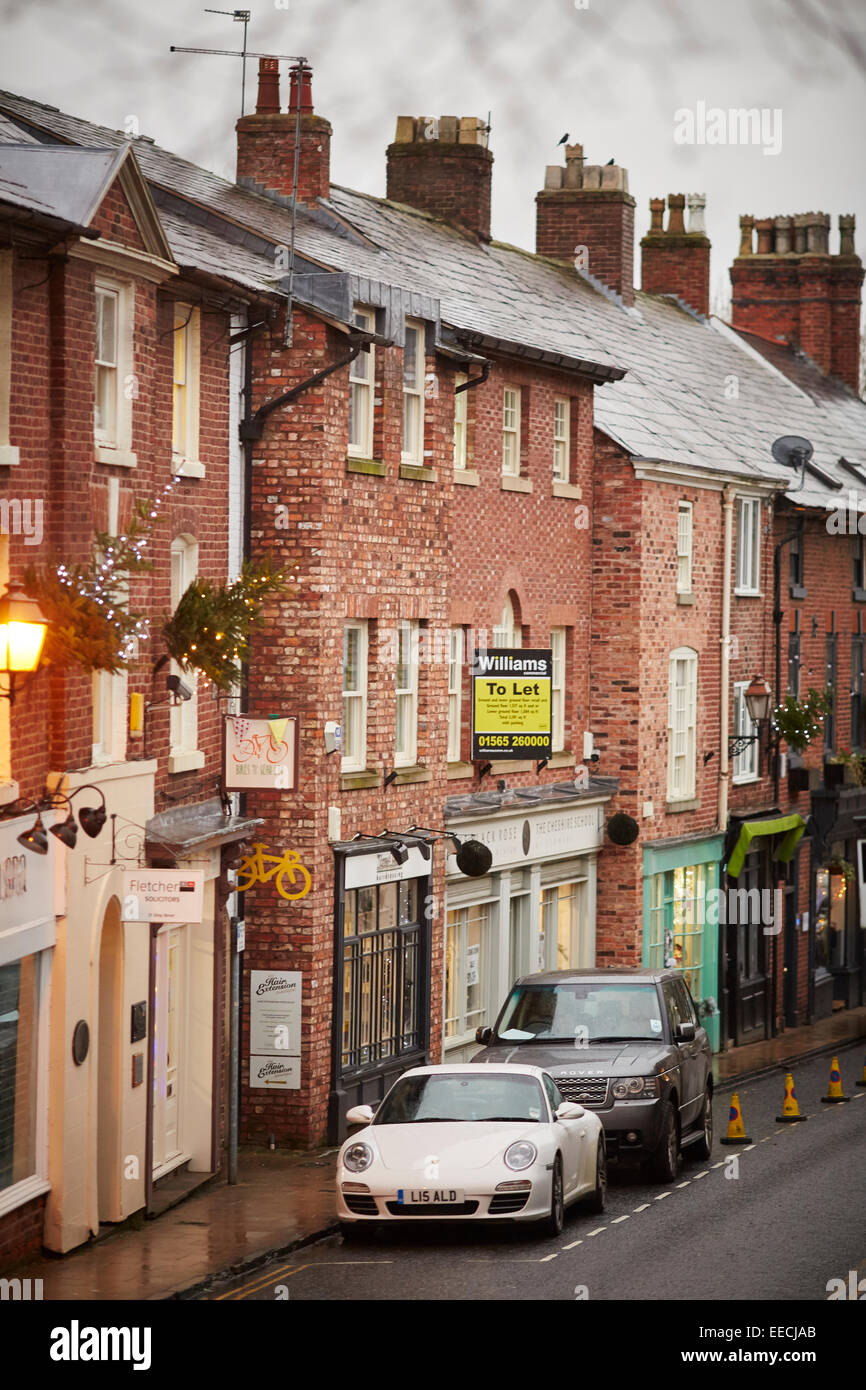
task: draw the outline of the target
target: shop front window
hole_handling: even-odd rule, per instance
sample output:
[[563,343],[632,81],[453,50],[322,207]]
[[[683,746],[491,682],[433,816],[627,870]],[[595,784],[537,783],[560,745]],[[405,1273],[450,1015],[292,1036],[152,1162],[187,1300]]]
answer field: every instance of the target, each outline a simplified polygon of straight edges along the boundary
[[455,1039],[469,1033],[488,1021],[484,982],[488,979],[489,952],[491,925],[489,903],[466,908],[452,909],[447,913],[446,932],[445,989],[445,1038]]
[[817,869],[816,878],[816,965],[831,969],[841,969],[845,964],[845,921],[846,917],[847,881],[843,873],[831,867]]
[[710,916],[707,894],[715,885],[715,864],[705,863],[681,867],[652,875],[650,892],[650,925],[649,966],[654,969],[673,968],[682,970],[693,997],[698,1000],[703,996],[702,973],[704,961],[704,929],[716,930],[717,915]]
[[0,1191],[36,1174],[37,1083],[38,956],[32,955],[0,967]]
[[594,965],[594,960],[588,958],[588,948],[584,880],[542,889],[539,952],[539,969],[585,968]]
[[343,1071],[375,1063],[421,1046],[418,981],[421,942],[420,936],[418,880],[411,880],[347,890],[344,914],[342,1055]]

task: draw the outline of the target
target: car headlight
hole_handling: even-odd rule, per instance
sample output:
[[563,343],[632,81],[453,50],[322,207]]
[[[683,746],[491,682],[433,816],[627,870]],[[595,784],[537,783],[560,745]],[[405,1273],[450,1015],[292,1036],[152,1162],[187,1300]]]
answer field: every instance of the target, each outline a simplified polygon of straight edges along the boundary
[[528,1168],[537,1159],[537,1151],[534,1145],[528,1141],[517,1141],[506,1150],[504,1157],[505,1164],[512,1170],[518,1171]]
[[612,1086],[612,1095],[616,1100],[658,1097],[658,1077],[651,1077],[632,1077],[617,1079]]
[[363,1172],[373,1163],[374,1153],[370,1146],[364,1143],[356,1142],[349,1146],[343,1154],[343,1164],[350,1172]]

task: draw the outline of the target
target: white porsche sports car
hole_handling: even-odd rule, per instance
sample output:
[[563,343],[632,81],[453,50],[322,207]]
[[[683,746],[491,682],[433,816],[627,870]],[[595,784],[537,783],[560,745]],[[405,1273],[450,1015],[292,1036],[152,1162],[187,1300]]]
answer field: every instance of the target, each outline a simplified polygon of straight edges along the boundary
[[566,1205],[585,1198],[592,1212],[604,1211],[607,1179],[603,1126],[595,1114],[563,1099],[551,1077],[537,1066],[454,1064],[416,1068],[406,1072],[392,1087],[375,1113],[368,1105],[354,1107],[347,1115],[348,1124],[366,1126],[342,1144],[336,1174],[338,1211],[343,1236],[352,1237],[374,1224],[406,1219],[538,1222],[549,1236],[561,1233]]

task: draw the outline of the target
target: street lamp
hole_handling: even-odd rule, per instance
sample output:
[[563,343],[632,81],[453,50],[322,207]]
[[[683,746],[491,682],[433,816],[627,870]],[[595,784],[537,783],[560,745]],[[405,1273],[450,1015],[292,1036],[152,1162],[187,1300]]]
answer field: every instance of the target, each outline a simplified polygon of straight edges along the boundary
[[16,691],[22,682],[19,678],[34,674],[38,667],[47,631],[47,621],[37,602],[18,588],[9,588],[0,600],[0,674],[8,676],[8,689],[0,691],[0,696],[14,703]]
[[729,740],[729,756],[734,757],[743,752],[751,743],[760,743],[762,725],[770,720],[773,698],[772,690],[762,675],[755,675],[744,693],[746,706],[751,722],[757,726],[757,731],[753,734],[732,736]]

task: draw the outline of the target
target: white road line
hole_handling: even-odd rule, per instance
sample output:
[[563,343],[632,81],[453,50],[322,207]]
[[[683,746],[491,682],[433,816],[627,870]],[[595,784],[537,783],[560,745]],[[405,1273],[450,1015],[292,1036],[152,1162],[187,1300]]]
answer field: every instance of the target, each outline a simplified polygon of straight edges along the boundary
[[709,1170],[703,1170],[703,1171],[694,1175],[694,1180],[697,1180],[709,1174]]
[[750,1144],[742,1149],[743,1153],[747,1152],[755,1148],[757,1146],[754,1144]]
[[725,1165],[726,1160],[722,1160],[712,1165],[712,1169],[716,1169]]
[[640,1212],[649,1208],[650,1204],[649,1203],[645,1203],[632,1210],[636,1213]]
[[764,1142],[769,1142],[769,1140],[774,1136],[767,1136],[763,1137],[759,1142],[763,1143]]
[[677,1185],[677,1189],[681,1189],[689,1185],[691,1180],[687,1180]]
[[589,1237],[595,1236],[600,1233],[604,1231],[608,1227],[604,1226],[590,1232],[588,1234]]
[[860,1090],[851,1098],[855,1100],[860,1099],[866,1097],[866,1092]]
[[564,1247],[563,1246],[563,1250],[569,1250],[576,1247],[583,1243],[582,1238],[581,1240],[577,1240]]
[[543,1258],[538,1262],[548,1262],[558,1257],[559,1252],[555,1252]]
[[630,1214],[626,1214],[614,1219],[611,1224],[618,1224],[630,1218]]
[[662,1200],[670,1196],[670,1192],[664,1192],[657,1195],[654,1199],[655,1201]]

